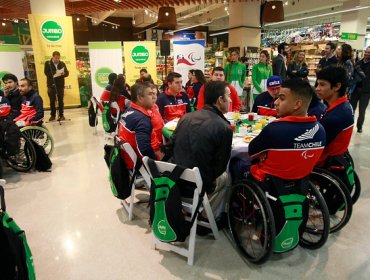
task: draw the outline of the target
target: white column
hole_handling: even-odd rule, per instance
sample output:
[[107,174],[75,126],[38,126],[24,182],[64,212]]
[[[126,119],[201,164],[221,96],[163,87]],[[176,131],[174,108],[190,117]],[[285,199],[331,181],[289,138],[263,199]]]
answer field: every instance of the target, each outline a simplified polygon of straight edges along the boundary
[[33,14],[48,15],[62,16],[66,16],[66,13],[65,4],[64,0],[49,0],[45,1],[35,0],[30,0],[31,9],[31,13]]
[[256,47],[260,47],[261,39],[260,16],[260,1],[237,2],[231,1],[229,3],[229,30],[229,47],[240,47],[241,51],[246,46]]
[[[370,9],[364,9],[362,10],[344,13],[342,15],[341,20],[340,35],[344,32],[349,33],[357,33],[358,35],[357,40],[345,40],[345,42],[351,45],[353,49],[362,50],[364,49],[364,46],[367,24],[368,17]],[[343,9],[348,9],[353,8],[362,4],[367,4],[366,1],[358,0],[351,0],[353,1],[343,2]]]

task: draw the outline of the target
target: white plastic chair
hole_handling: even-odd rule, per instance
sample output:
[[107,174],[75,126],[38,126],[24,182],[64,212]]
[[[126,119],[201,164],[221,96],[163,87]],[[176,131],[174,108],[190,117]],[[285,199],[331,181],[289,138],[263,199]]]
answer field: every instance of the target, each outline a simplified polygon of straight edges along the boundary
[[95,114],[96,114],[95,126],[94,127],[95,131],[94,134],[97,135],[97,126],[98,122],[97,121],[99,109],[100,106],[98,105],[101,105],[99,101],[93,96],[90,99],[91,103],[91,107],[92,105],[95,111],[96,110]]
[[[141,176],[138,176],[139,174],[137,174],[134,182],[132,186],[131,191],[130,197],[124,200],[121,200],[121,203],[124,207],[128,213],[129,217],[128,216],[129,221],[131,221],[133,216],[133,210],[135,194],[135,187],[139,185],[142,185],[143,181],[145,183],[148,189],[149,189],[151,181],[148,173],[145,169],[143,165],[139,168],[139,171]],[[121,149],[122,149],[127,153],[134,164],[134,168],[135,168],[137,161],[137,156],[135,152],[129,143],[124,143],[121,145]],[[134,170],[129,170],[130,176],[131,179],[134,174]]]
[[120,115],[120,109],[117,102],[111,102],[110,107],[114,109],[116,109],[117,114],[114,117],[112,114],[112,118],[114,119],[115,124],[117,124],[116,130],[115,131],[111,133],[104,131],[104,140],[106,140],[113,139],[116,134],[117,136],[118,127],[118,123]]
[[[188,265],[193,265],[195,248],[196,230],[198,224],[211,229],[215,239],[219,239],[219,232],[211,208],[207,195],[204,193],[203,201],[199,209],[199,214],[204,210],[207,216],[209,222],[201,221],[197,219],[192,226],[188,240],[188,246],[184,248],[182,242],[178,247],[176,242],[170,243],[162,242],[153,235],[152,244],[152,248],[155,249],[158,247],[173,251],[187,258]],[[194,167],[193,169],[186,168],[180,178],[189,182],[192,182],[196,184],[196,188],[194,191],[193,199],[182,199],[182,205],[184,210],[191,214],[193,218],[199,199],[199,195],[202,190],[202,181],[198,167]],[[172,172],[176,165],[167,162],[155,161],[159,172],[162,173],[166,171]],[[153,178],[148,165],[148,157],[143,157],[143,163],[151,178]],[[190,222],[191,218],[186,217]]]

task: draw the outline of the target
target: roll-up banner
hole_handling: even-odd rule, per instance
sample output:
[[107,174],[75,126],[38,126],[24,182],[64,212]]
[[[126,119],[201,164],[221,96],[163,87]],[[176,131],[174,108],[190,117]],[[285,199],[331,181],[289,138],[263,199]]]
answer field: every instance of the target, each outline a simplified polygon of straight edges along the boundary
[[95,97],[99,99],[106,86],[108,85],[108,77],[110,73],[122,74],[123,70],[122,55],[122,49],[121,42],[88,42],[91,72],[92,92]]
[[[22,59],[22,53],[20,47],[20,45],[0,45],[0,81],[1,81],[3,76],[10,73],[15,75],[18,79],[19,80],[24,77],[24,73]],[[0,82],[1,86],[0,87],[1,90],[3,90],[4,84]]]
[[47,91],[46,77],[44,73],[44,66],[46,61],[50,60],[54,51],[59,51],[61,55],[61,61],[63,61],[69,71],[69,76],[65,80],[64,102],[65,106],[76,106],[80,105],[80,100],[78,83],[76,66],[75,49],[72,22],[72,18],[68,16],[54,16],[30,14],[28,15],[34,54],[39,93],[43,99],[44,107],[49,107],[49,99]]
[[129,85],[133,85],[140,76],[140,69],[146,69],[148,73],[152,76],[153,81],[157,81],[156,64],[156,46],[154,41],[140,41],[138,42],[124,42],[124,57],[125,65],[126,81]]
[[187,81],[188,71],[192,69],[198,69],[204,72],[205,54],[205,40],[183,40],[181,41],[173,41],[174,65],[174,71],[182,75],[183,86]]

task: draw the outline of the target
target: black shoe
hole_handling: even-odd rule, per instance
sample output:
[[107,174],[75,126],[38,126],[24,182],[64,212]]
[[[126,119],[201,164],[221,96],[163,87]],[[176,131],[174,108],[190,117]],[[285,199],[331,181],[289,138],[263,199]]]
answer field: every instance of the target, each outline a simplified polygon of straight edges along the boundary
[[60,116],[59,116],[57,121],[64,121],[65,119],[66,118],[62,115]]
[[49,119],[49,121],[55,121],[55,116],[51,116]]
[[358,128],[357,131],[358,133],[362,133],[362,131],[363,133],[362,128]]

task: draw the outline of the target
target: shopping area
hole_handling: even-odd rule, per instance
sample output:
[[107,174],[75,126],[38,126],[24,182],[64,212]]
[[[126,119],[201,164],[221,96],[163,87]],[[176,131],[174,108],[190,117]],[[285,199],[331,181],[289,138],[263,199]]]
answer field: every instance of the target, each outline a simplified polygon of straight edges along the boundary
[[[251,263],[235,244],[235,239],[228,226],[220,231],[217,240],[212,233],[205,236],[195,235],[194,263],[188,266],[189,259],[167,249],[153,249],[153,235],[149,223],[149,192],[142,185],[135,189],[132,215],[112,194],[107,166],[104,160],[104,146],[113,142],[104,130],[101,115],[95,128],[89,125],[87,108],[93,95],[98,101],[107,84],[109,73],[124,74],[127,83],[131,86],[140,78],[140,70],[145,68],[159,88],[163,83],[167,74],[173,71],[181,73],[185,84],[189,69],[201,69],[208,81],[215,67],[225,67],[230,59],[230,51],[237,49],[240,54],[240,61],[246,65],[247,72],[243,87],[244,95],[250,95],[253,87],[252,76],[253,66],[259,63],[260,52],[265,49],[273,59],[277,54],[277,45],[287,42],[291,51],[287,58],[288,64],[299,50],[303,50],[308,68],[308,79],[313,86],[316,80],[316,69],[329,41],[337,45],[350,44],[353,49],[353,60],[361,60],[370,41],[370,0],[337,1],[299,0],[276,1],[134,1],[71,1],[51,0],[47,1],[29,0],[16,1],[0,0],[0,78],[7,73],[14,73],[19,79],[25,76],[31,79],[33,86],[44,100],[45,120],[43,124],[53,139],[53,149],[50,158],[53,164],[50,172],[18,172],[3,162],[3,174],[7,211],[25,232],[33,257],[36,279],[294,279],[367,279],[370,272],[369,258],[370,246],[368,235],[369,190],[367,184],[370,178],[370,161],[368,156],[370,144],[370,123],[366,118],[362,133],[353,132],[349,149],[362,185],[361,195],[352,210],[351,218],[342,229],[328,235],[324,245],[314,251],[301,246],[284,253],[273,253],[264,264],[258,265]],[[55,50],[59,51],[71,74],[65,79],[65,122],[48,122],[50,115],[44,64]],[[175,26],[159,25],[160,7],[174,6]],[[284,20],[276,20],[277,15],[263,15],[262,6],[266,2],[274,2],[270,6],[272,14],[281,5],[284,10]],[[230,113],[230,120],[243,119],[247,124],[249,106],[246,102],[241,114]],[[233,137],[233,154],[240,149],[248,149],[248,143],[241,138]],[[257,233],[248,237],[246,243],[262,239]],[[257,123],[262,129],[270,120],[262,117]],[[44,29],[64,31],[58,35],[51,35]],[[179,66],[179,58],[192,65]],[[168,9],[164,16],[173,16]]]

